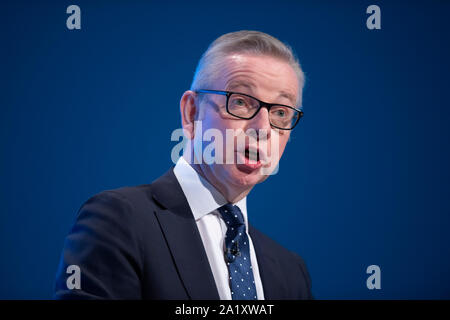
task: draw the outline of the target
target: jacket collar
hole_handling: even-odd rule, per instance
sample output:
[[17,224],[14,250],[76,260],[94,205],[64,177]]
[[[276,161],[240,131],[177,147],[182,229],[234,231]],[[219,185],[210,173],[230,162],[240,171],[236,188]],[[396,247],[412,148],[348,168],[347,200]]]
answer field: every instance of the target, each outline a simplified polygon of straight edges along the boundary
[[[190,299],[201,300],[220,300],[219,295],[206,253],[193,215],[186,198],[174,174],[173,167],[152,183],[151,189],[152,197],[160,207],[156,207],[155,213],[175,262],[178,272]],[[255,248],[265,299],[281,299],[283,291],[281,275],[281,270],[274,255],[268,255],[264,247],[264,236],[249,223],[249,233]]]
[[168,172],[152,183],[152,197],[160,205],[156,208],[155,213],[175,262],[178,272],[190,299],[201,300],[211,299],[216,300],[220,299],[216,285],[202,241],[192,213],[185,196],[173,172],[173,166]]

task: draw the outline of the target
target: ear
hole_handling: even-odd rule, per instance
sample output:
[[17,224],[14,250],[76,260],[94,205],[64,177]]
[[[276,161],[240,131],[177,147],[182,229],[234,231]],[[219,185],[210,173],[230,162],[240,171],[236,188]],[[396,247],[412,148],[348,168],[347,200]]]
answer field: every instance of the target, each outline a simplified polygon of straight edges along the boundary
[[194,126],[195,116],[197,114],[197,110],[198,106],[196,104],[196,93],[190,90],[185,91],[180,101],[180,109],[183,129],[185,134],[188,139],[194,139],[195,130]]

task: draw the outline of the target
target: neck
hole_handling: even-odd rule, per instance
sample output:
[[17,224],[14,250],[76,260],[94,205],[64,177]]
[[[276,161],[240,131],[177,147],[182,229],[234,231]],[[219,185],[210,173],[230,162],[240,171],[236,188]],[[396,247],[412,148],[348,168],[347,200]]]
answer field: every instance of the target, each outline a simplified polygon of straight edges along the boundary
[[237,188],[233,186],[226,185],[217,179],[215,177],[212,173],[209,166],[202,166],[198,164],[191,164],[191,165],[197,173],[201,176],[217,189],[224,197],[229,203],[235,203],[246,197],[253,187],[253,186],[248,187]]
[[191,161],[185,158],[185,159],[197,173],[201,176],[219,191],[229,203],[235,203],[246,197],[253,187],[253,185],[249,186],[237,186],[226,184],[216,178],[212,171],[210,166],[197,164],[192,160],[196,158],[192,149],[190,151],[190,156]]

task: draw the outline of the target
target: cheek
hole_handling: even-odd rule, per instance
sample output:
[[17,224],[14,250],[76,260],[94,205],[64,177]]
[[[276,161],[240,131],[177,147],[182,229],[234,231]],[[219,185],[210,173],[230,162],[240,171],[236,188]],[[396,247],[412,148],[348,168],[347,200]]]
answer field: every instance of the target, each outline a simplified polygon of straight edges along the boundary
[[274,137],[278,139],[279,153],[280,159],[286,147],[290,134],[288,133],[279,133],[275,131],[276,132],[274,132],[276,136]]
[[[202,125],[202,134],[201,136],[203,140],[202,147],[203,149],[211,147],[221,149],[220,154],[216,153],[215,156],[221,159],[222,164],[226,161],[227,149],[233,150],[233,140],[227,139],[227,129],[233,129],[234,122],[228,119],[224,119],[219,116],[215,114],[205,114],[206,115],[202,120],[201,127]],[[212,142],[211,136],[214,136],[214,139],[219,141]]]
[[224,121],[217,112],[215,112],[211,109],[208,109],[204,110],[204,115],[202,119],[202,124],[204,128],[204,130],[211,129],[217,129],[221,131],[223,130],[224,125]]

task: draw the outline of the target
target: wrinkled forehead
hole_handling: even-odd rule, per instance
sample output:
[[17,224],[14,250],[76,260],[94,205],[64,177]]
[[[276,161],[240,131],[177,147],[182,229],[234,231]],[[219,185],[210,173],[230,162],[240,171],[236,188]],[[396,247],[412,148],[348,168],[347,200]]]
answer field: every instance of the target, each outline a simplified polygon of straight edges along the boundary
[[276,102],[293,105],[297,105],[299,100],[299,87],[298,78],[292,67],[286,62],[280,59],[270,56],[241,54],[234,54],[226,57],[219,66],[216,76],[216,81],[214,86],[222,90],[235,91],[252,94],[261,100],[268,102]]

